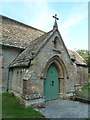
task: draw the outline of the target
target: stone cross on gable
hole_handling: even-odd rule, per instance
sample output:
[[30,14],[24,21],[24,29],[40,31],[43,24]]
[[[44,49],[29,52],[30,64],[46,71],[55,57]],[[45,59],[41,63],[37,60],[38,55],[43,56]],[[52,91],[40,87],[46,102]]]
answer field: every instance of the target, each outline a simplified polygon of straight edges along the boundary
[[55,18],[55,22],[53,28],[54,29],[58,29],[57,20],[59,20],[59,18],[57,18],[57,14],[54,14],[56,15],[52,17]]
[[52,17],[56,19],[54,20],[59,20],[59,18],[57,18],[57,14],[54,14],[56,15]]

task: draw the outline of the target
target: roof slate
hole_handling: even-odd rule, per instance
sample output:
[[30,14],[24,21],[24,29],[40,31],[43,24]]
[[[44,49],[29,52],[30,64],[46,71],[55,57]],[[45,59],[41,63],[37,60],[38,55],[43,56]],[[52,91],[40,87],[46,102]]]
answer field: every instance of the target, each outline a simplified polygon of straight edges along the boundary
[[[54,30],[52,30],[45,34],[39,37],[35,40],[29,43],[29,44],[25,50],[17,57],[18,58],[14,60],[10,65],[10,67],[18,67],[29,66],[30,63],[32,59],[34,59],[37,54],[40,50],[50,38],[54,33],[56,30],[52,29]],[[83,58],[76,52],[71,50],[67,50],[68,54],[69,53],[71,60],[72,58],[75,59],[75,63],[78,64],[82,65],[86,65],[86,64]]]
[[[8,46],[16,47],[26,49],[10,64],[10,68],[11,67],[19,66],[17,67],[24,66],[28,66],[31,60],[35,58],[35,57],[42,47],[44,45],[54,32],[55,31],[54,29],[47,33],[45,32],[30,26],[25,24],[12,19],[4,16],[0,15],[0,32],[1,30],[0,39],[0,44]],[[71,59],[75,59],[75,63],[77,64],[86,65],[85,61],[84,60],[77,52],[70,50],[68,50],[68,54],[69,53]]]
[[32,27],[23,23],[17,21],[4,16],[0,16],[0,21],[1,19],[0,25],[0,29],[2,32],[0,38],[0,44],[11,46],[22,48],[25,48],[28,44],[29,42],[34,40],[40,36],[43,36],[41,35],[45,34],[45,32],[38,29]]
[[17,67],[24,66],[28,66],[31,60],[35,58],[35,57],[40,50],[45,44],[50,37],[54,34],[55,30],[52,30],[47,33],[39,37],[35,40],[29,43],[29,44],[25,50],[17,57],[17,59],[10,64],[10,67],[14,67],[19,66]]
[[85,60],[75,51],[70,50],[68,49],[69,54],[71,58],[71,59],[75,59],[75,62],[76,64],[87,65],[85,62]]

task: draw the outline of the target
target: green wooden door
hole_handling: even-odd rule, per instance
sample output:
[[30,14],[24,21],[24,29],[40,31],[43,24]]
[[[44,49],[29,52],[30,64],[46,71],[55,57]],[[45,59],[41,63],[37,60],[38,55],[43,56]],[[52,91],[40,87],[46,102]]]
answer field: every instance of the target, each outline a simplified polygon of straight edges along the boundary
[[58,72],[55,65],[53,63],[49,68],[47,72],[46,78],[44,82],[44,94],[46,102],[48,100],[58,99],[56,98],[58,98],[59,90],[59,83],[58,76]]

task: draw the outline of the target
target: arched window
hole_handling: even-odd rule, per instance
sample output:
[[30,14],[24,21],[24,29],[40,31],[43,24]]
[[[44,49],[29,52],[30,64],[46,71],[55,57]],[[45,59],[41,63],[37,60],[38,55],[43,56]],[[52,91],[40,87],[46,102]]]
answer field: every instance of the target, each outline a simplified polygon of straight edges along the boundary
[[16,79],[18,80],[19,78],[19,72],[17,71]]
[[58,44],[58,37],[55,37],[53,42],[54,44],[54,48],[57,48]]
[[19,84],[21,87],[22,79],[22,71],[20,71],[20,77]]
[[22,71],[20,71],[20,82],[22,78]]

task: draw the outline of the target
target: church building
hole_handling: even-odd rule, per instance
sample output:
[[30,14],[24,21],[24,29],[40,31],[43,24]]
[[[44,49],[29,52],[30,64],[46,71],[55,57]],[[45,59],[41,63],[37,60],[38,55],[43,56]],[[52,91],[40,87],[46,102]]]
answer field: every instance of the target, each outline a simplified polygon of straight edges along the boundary
[[67,49],[64,42],[62,37],[58,28],[57,19],[58,19],[56,15],[54,16],[55,20],[54,24],[51,31],[47,32],[47,33],[38,29],[25,24],[12,19],[4,16],[0,16],[0,28],[2,32],[1,31],[0,42],[0,61],[2,61],[2,65],[0,67],[1,80],[0,85],[1,86],[3,91],[9,91],[14,93],[15,95],[20,97],[24,102],[26,106],[32,105],[35,103],[42,103],[49,100],[59,99],[66,98],[67,94],[73,90],[74,90],[74,86],[77,84],[83,85],[83,84],[87,83],[88,79],[88,71],[87,66],[84,60],[77,52]]

